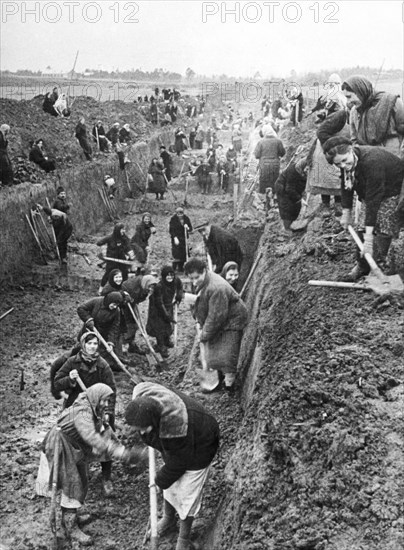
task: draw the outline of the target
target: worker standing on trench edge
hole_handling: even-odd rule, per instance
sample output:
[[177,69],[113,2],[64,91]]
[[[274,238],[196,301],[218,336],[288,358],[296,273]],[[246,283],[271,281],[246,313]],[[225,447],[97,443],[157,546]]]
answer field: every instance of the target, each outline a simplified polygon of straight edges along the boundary
[[234,388],[238,359],[243,331],[247,325],[248,315],[246,306],[232,286],[220,275],[209,271],[204,261],[193,257],[185,266],[185,272],[195,286],[197,297],[193,310],[193,314],[200,327],[200,342],[205,346],[205,356],[208,369],[217,370],[219,374],[217,386],[212,391],[220,390],[223,379],[225,390],[232,392]]
[[193,520],[200,510],[204,487],[208,478],[210,466],[218,450],[220,433],[217,421],[198,401],[183,393],[152,382],[142,382],[134,388],[132,398],[125,411],[125,419],[134,431],[139,432],[144,443],[156,449],[161,453],[165,465],[156,473],[155,484],[163,490],[164,506],[163,517],[158,521],[157,528],[160,537],[176,528],[176,512],[180,518],[179,533],[175,550],[189,550],[193,548],[190,538]]
[[65,212],[54,208],[43,207],[37,203],[37,208],[44,211],[49,218],[50,223],[52,224],[55,232],[56,242],[62,264],[67,264],[67,257],[68,241],[73,232],[73,227]]

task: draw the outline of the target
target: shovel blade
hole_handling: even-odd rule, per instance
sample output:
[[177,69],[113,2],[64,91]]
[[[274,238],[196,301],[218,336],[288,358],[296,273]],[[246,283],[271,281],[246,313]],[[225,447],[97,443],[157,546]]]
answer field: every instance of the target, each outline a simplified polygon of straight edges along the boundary
[[202,369],[200,375],[200,384],[201,388],[207,391],[212,391],[218,386],[219,382],[218,371],[213,369]]
[[380,295],[393,294],[400,294],[404,293],[404,284],[399,274],[393,275],[385,276],[383,281],[378,277],[371,274],[365,277],[366,284],[376,293]]

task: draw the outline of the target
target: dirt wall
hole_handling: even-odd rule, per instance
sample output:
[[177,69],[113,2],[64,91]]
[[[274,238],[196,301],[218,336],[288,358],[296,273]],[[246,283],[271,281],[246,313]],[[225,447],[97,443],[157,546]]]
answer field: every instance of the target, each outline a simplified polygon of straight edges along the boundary
[[[85,235],[93,232],[109,219],[107,212],[99,193],[105,173],[114,177],[119,187],[117,199],[118,210],[122,212],[125,207],[124,199],[130,194],[124,173],[119,170],[117,159],[114,154],[106,159],[102,159],[70,169],[63,170],[58,181],[45,180],[40,184],[25,183],[1,190],[0,213],[0,256],[2,260],[0,266],[0,282],[16,280],[27,272],[34,263],[39,260],[39,251],[25,218],[31,207],[38,203],[45,205],[47,196],[52,204],[55,198],[57,185],[62,185],[66,189],[68,200],[72,207],[69,217],[73,223],[75,234],[79,239]],[[143,174],[146,174],[150,159],[158,153],[158,149],[161,144],[169,145],[172,136],[167,132],[151,138],[148,142],[140,142],[132,147],[129,156],[131,163],[129,171],[129,184],[135,193],[139,194],[138,186],[144,188],[145,183]],[[139,164],[143,172],[138,169]]]
[[243,422],[238,431],[236,448],[226,468],[227,491],[219,508],[217,518],[206,542],[206,548],[229,550],[395,550],[403,547],[403,459],[402,447],[404,390],[402,383],[403,337],[402,305],[390,303],[379,309],[373,307],[375,297],[370,293],[312,288],[307,285],[309,278],[333,280],[351,264],[350,243],[344,244],[333,260],[320,255],[307,255],[299,241],[285,243],[277,236],[275,224],[268,224],[261,241],[262,258],[251,284],[247,300],[251,320],[243,339],[239,363],[242,391]]

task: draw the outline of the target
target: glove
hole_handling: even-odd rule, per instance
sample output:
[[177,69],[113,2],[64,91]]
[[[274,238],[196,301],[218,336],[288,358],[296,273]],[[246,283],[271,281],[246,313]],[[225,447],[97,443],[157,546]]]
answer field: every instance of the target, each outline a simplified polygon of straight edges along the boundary
[[365,234],[364,237],[364,249],[362,253],[362,257],[363,255],[364,257],[365,253],[369,253],[372,257],[373,255],[373,244],[374,238],[373,234]]
[[86,321],[85,325],[88,330],[93,331],[95,327],[94,320],[92,319],[90,319]]
[[349,224],[350,226],[352,222],[351,219],[351,210],[349,209],[345,209],[344,207],[343,212],[340,221],[342,227],[346,230]]
[[178,238],[179,237],[174,237],[174,243],[177,247],[180,243],[180,242]]

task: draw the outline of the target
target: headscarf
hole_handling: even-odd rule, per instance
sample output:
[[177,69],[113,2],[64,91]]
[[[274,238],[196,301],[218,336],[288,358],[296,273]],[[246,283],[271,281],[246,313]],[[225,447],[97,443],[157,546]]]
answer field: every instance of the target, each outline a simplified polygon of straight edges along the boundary
[[336,73],[332,73],[328,78],[327,80],[327,84],[337,84],[341,85],[342,81],[340,76]]
[[264,137],[276,137],[277,134],[276,133],[271,124],[267,124],[262,127],[262,132]]
[[170,274],[172,274],[174,277],[175,279],[175,274],[174,270],[171,265],[167,265],[162,268],[161,273],[163,284],[168,285],[172,285],[174,284],[174,280],[171,282],[166,281],[166,277]]
[[365,77],[361,75],[354,75],[349,77],[344,81],[343,85],[345,84],[357,95],[361,102],[361,106],[356,108],[360,112],[362,112],[372,100],[375,92],[372,83]]
[[124,225],[123,223],[119,223],[114,226],[113,235],[114,239],[118,241],[121,240],[122,240],[121,229],[124,229]]
[[76,401],[80,400],[88,399],[92,408],[94,414],[98,417],[98,410],[100,403],[101,399],[108,397],[114,393],[111,387],[103,383],[97,383],[87,388],[85,394],[80,395]]
[[122,304],[123,304],[123,297],[121,293],[117,291],[114,291],[109,293],[104,297],[103,304],[104,306],[109,309],[109,305],[113,303],[117,304],[118,306]]
[[89,363],[91,364],[95,362],[99,356],[99,354],[97,350],[93,355],[90,355],[86,352],[85,345],[88,341],[93,339],[93,338],[97,339],[98,344],[99,344],[99,340],[98,336],[95,332],[89,331],[83,334],[80,339],[80,345],[81,349],[80,354],[81,358],[83,359],[85,363]]
[[65,189],[61,186],[59,186],[56,191],[57,196],[58,195],[63,192],[65,192]]
[[232,269],[237,269],[239,272],[239,267],[237,263],[233,261],[229,261],[224,265],[222,270],[220,274],[225,280],[226,278],[227,272]]
[[155,400],[149,397],[138,397],[130,402],[127,407],[125,413],[125,419],[128,424],[141,428],[148,428],[146,427],[151,426],[158,431],[162,409],[162,405]]
[[147,290],[150,285],[153,284],[157,284],[158,282],[157,278],[156,278],[152,275],[146,275],[142,277],[141,285],[142,289]]
[[111,287],[116,290],[120,290],[122,286],[122,282],[121,285],[117,285],[114,281],[114,277],[119,273],[123,274],[121,273],[123,272],[119,269],[113,269],[110,273],[108,278],[108,282]]
[[0,127],[0,131],[1,131],[4,136],[5,134],[5,133],[10,131],[10,126],[6,124],[2,124]]

